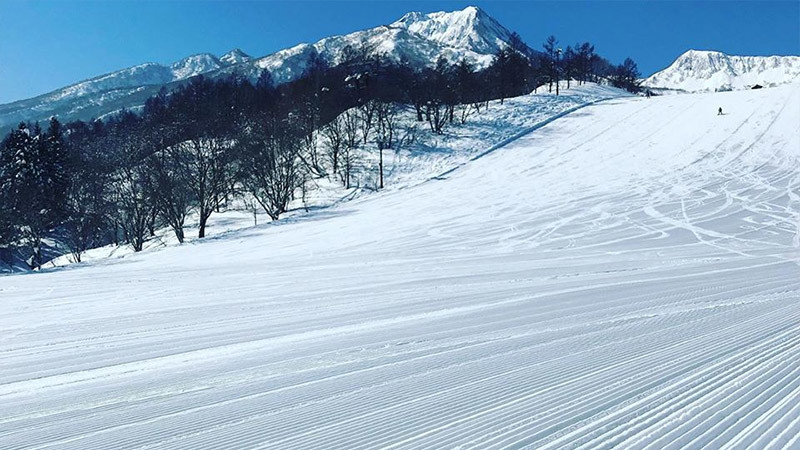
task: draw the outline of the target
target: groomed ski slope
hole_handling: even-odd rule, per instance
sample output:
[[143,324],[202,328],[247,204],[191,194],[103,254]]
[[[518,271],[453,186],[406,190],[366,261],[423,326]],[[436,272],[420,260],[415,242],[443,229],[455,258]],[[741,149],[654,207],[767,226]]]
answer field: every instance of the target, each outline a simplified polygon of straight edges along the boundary
[[422,184],[353,201],[308,216],[235,233],[217,239],[86,266],[0,279],[0,446],[4,448],[146,449],[251,448],[311,449],[410,448],[799,448],[800,436],[800,88],[795,85],[757,91],[610,100],[578,110],[438,178]]

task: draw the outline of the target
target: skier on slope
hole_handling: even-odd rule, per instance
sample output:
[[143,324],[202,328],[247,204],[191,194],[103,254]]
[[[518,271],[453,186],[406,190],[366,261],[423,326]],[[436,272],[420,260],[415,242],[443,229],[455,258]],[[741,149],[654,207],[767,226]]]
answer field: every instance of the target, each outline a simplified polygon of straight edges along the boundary
[[718,109],[718,115],[722,115],[723,113],[722,109],[720,106]]

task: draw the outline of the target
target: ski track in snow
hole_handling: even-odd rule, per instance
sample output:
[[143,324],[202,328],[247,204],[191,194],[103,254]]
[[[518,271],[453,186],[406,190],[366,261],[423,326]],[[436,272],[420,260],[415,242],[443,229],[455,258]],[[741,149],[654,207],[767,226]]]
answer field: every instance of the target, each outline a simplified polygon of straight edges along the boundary
[[[290,224],[265,225],[209,241],[87,266],[0,278],[0,449],[427,448],[798,448],[800,440],[800,88],[794,85],[757,91],[609,100],[579,109],[425,183],[348,202]],[[715,116],[720,103],[729,114]]]

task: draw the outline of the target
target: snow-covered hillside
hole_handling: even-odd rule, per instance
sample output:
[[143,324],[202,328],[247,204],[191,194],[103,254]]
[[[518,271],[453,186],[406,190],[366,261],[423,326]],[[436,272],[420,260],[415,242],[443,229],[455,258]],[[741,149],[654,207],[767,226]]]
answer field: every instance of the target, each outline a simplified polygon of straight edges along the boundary
[[792,85],[766,90],[644,98],[620,98],[579,109],[458,168],[422,184],[359,199],[290,220],[245,230],[203,242],[76,268],[0,278],[0,448],[310,448],[796,448],[800,443],[800,216],[800,87]]
[[[426,122],[417,122],[414,110],[409,106],[403,107],[399,115],[398,134],[402,143],[384,152],[385,178],[385,191],[409,188],[478,157],[483,153],[529,132],[557,117],[585,105],[613,98],[629,96],[627,92],[612,87],[588,83],[567,89],[566,82],[561,82],[561,95],[556,96],[542,88],[531,94],[505,100],[504,105],[495,100],[479,114],[473,113],[465,124],[458,124],[447,127],[444,134],[431,133]],[[294,220],[308,209],[319,209],[374,193],[378,185],[378,155],[376,142],[372,138],[354,149],[351,188],[345,190],[338,175],[331,174],[327,177],[310,179],[306,184],[306,194],[297,198],[290,204],[288,216]],[[253,226],[254,222],[264,223],[270,220],[258,204],[237,200],[211,216],[208,225],[209,235],[213,236]],[[130,256],[134,251],[128,246],[109,245],[89,250],[82,256],[83,262]],[[145,244],[146,252],[179,244],[169,227],[156,231],[156,236]],[[48,269],[73,264],[72,255],[58,253],[62,255],[46,263]],[[197,217],[195,211],[185,224],[189,242],[197,233]],[[47,241],[50,248],[64,252],[64,245],[56,241]],[[317,141],[320,154],[325,154],[324,139]],[[0,273],[13,268],[0,265]]]
[[468,7],[460,11],[425,14],[417,12],[408,14],[392,24],[323,39],[313,44],[304,43],[260,58],[253,58],[236,48],[219,58],[210,54],[193,55],[168,66],[150,63],[118,71],[78,83],[41,96],[0,106],[0,129],[9,128],[24,120],[44,120],[54,115],[66,120],[97,118],[111,112],[140,105],[163,86],[181,81],[200,74],[211,77],[226,76],[233,73],[253,79],[257,78],[261,69],[268,69],[277,83],[288,82],[301,76],[312,58],[319,57],[333,66],[341,61],[343,53],[349,46],[366,45],[372,54],[377,54],[394,61],[403,61],[416,67],[433,66],[440,56],[454,62],[465,58],[481,68],[490,64],[494,51],[509,42],[511,33],[481,9],[474,7]]
[[800,56],[735,56],[713,51],[690,50],[680,56],[667,68],[648,77],[644,82],[644,86],[688,92],[709,92],[747,89],[757,84],[766,87],[800,81]]

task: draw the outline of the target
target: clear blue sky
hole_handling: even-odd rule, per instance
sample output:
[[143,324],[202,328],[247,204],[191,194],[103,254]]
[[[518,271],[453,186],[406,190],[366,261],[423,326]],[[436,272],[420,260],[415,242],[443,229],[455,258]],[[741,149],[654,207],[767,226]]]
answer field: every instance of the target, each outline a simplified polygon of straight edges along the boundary
[[629,55],[637,62],[643,74],[648,75],[670,64],[672,60],[687,49],[711,49],[733,54],[761,55],[778,54],[800,54],[800,1],[721,1],[701,2],[679,1],[564,1],[560,2],[446,1],[323,1],[178,2],[109,0],[104,2],[82,1],[22,1],[0,0],[0,103],[31,97],[91,77],[144,62],[169,63],[194,53],[209,52],[219,55],[237,46],[253,56],[262,56],[300,42],[312,42],[324,37],[389,23],[411,10],[427,12],[460,9],[471,4],[478,5],[508,28],[516,31],[535,49],[552,33],[564,44],[587,40],[595,43],[598,52],[617,63]]

